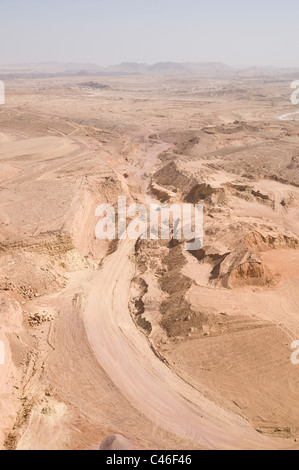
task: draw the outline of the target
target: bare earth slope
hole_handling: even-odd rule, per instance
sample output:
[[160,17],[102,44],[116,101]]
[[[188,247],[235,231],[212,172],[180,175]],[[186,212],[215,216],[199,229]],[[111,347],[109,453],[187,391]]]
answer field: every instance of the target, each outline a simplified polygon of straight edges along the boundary
[[[6,106],[0,106],[0,339],[5,345],[5,361],[0,366],[0,447],[4,449],[98,449],[103,438],[112,433],[125,436],[134,447],[154,449],[278,449],[295,448],[299,433],[299,413],[297,403],[299,384],[298,366],[291,364],[291,343],[299,338],[299,224],[299,146],[297,121],[284,119],[293,109],[288,103],[289,82],[253,79],[186,78],[103,77],[95,87],[94,78],[58,78],[8,82]],[[177,240],[103,242],[95,239],[95,208],[102,203],[116,204],[118,196],[127,196],[129,203],[203,203],[205,216],[205,242],[201,250],[189,252]]]

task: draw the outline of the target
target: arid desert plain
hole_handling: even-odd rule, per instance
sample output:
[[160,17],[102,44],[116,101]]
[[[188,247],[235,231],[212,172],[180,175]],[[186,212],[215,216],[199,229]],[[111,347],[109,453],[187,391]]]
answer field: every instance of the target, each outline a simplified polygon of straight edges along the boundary
[[[299,366],[291,361],[293,342],[299,339],[299,122],[289,114],[299,111],[291,102],[291,77],[252,74],[247,76],[212,73],[203,75],[157,74],[91,76],[7,77],[6,84],[6,104],[0,106],[0,341],[4,344],[5,359],[0,366],[0,448],[7,450],[38,449],[98,449],[103,439],[112,434],[122,434],[129,449],[299,449]],[[100,240],[95,237],[96,208],[105,202],[117,206],[118,196],[126,196],[129,203],[202,204],[204,208],[204,244],[198,251],[186,251],[184,241],[172,240]]]

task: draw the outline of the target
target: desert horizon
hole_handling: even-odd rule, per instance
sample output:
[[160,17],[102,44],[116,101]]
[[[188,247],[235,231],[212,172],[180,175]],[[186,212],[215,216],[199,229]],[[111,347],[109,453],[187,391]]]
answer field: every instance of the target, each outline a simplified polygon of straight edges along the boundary
[[2,75],[13,78],[19,78],[13,75],[18,73],[26,75],[31,73],[44,74],[58,74],[61,76],[77,75],[101,76],[102,73],[104,76],[123,75],[169,75],[208,75],[212,76],[223,75],[241,76],[248,77],[273,76],[277,77],[286,74],[294,74],[299,73],[299,66],[294,66],[256,65],[235,65],[211,60],[207,61],[176,62],[176,61],[167,60],[163,61],[150,63],[144,62],[126,61],[104,66],[97,63],[63,61],[59,62],[54,61],[34,62],[0,63],[0,71]]

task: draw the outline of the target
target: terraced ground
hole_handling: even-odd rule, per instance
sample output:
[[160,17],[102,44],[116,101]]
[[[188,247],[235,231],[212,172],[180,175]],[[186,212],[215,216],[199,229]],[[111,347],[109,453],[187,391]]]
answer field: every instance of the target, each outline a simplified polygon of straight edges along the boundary
[[[297,121],[279,120],[280,115],[293,112],[288,102],[289,82],[282,80],[192,78],[104,77],[98,87],[88,86],[95,78],[64,78],[8,81],[6,105],[0,107],[0,337],[5,344],[6,360],[0,367],[0,446],[4,449],[98,449],[102,439],[112,433],[126,436],[125,446],[154,449],[201,449],[296,448],[299,431],[297,399],[299,388],[299,369],[291,363],[291,343],[299,338],[299,224],[299,134]],[[118,196],[126,196],[129,203],[201,203],[204,207],[204,247],[188,253],[183,242],[170,240],[100,241],[95,238],[95,208],[102,203],[116,204]]]

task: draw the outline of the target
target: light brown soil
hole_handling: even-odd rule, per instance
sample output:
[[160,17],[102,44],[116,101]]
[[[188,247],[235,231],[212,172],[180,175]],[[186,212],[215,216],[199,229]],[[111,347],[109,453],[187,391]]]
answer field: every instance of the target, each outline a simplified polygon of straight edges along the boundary
[[[299,338],[299,197],[298,122],[278,119],[289,112],[285,96],[290,82],[243,78],[230,84],[227,79],[187,78],[129,77],[101,77],[101,87],[94,86],[94,77],[76,78],[57,78],[8,81],[6,105],[0,108],[0,339],[5,345],[5,364],[0,366],[0,449],[98,449],[107,445],[145,449],[296,449],[299,436],[299,415],[297,401],[299,390],[299,369],[291,363],[291,343]],[[95,208],[102,203],[116,204],[118,196],[127,196],[130,203],[203,203],[205,216],[205,245],[196,252],[186,252],[184,244],[171,239],[163,241],[100,241],[95,239]]]

